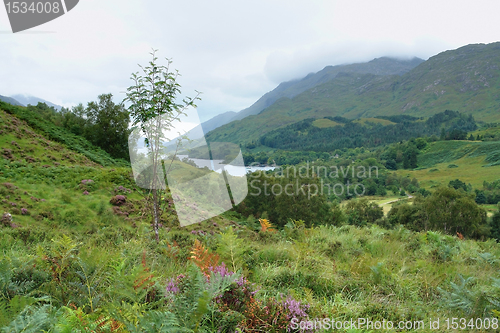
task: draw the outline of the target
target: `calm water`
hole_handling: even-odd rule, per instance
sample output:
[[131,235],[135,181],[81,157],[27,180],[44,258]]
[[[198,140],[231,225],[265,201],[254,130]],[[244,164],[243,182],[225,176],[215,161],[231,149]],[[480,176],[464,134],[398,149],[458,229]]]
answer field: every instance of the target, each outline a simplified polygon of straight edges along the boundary
[[[230,175],[237,176],[242,176],[249,172],[274,170],[276,168],[271,166],[265,167],[259,167],[255,166],[249,167],[242,166],[228,165],[222,164],[223,160],[207,160],[203,159],[189,158],[189,160],[193,161],[198,167],[202,168],[206,166],[210,169],[220,173],[223,169],[227,171]],[[181,160],[189,155],[177,155]]]

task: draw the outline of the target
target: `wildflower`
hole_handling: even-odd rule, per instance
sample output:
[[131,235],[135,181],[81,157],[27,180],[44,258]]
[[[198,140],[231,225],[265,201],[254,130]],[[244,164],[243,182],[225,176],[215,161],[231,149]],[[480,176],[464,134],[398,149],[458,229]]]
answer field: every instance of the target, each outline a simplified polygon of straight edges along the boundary
[[223,262],[221,264],[216,266],[210,267],[208,269],[209,272],[213,272],[212,273],[221,275],[222,277],[234,275],[234,272],[228,270]]
[[86,189],[83,193],[83,195],[89,195],[89,193]]
[[29,213],[27,209],[26,208],[22,208],[21,210],[21,214],[24,215],[28,215]]
[[293,319],[296,318],[293,322],[298,322],[304,320],[308,318],[307,310],[309,310],[309,305],[305,304],[302,304],[298,301],[294,299],[289,295],[285,300],[281,302],[281,306],[284,308],[287,320],[290,324],[287,328],[287,332],[292,332],[291,324]]
[[113,197],[112,197],[110,201],[111,204],[115,206],[120,206],[125,204],[126,202],[126,196],[122,195],[117,195]]
[[180,288],[179,285],[186,276],[182,274],[179,274],[175,279],[173,278],[170,279],[166,287],[166,292],[174,295],[180,292]]

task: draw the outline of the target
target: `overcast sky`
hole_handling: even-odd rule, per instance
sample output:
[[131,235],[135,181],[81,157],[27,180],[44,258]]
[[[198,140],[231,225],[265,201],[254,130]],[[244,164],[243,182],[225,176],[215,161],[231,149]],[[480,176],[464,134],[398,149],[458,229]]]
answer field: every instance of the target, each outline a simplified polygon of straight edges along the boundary
[[197,102],[201,120],[206,120],[219,113],[244,109],[281,82],[303,77],[309,73],[319,71],[325,66],[366,61],[383,56],[411,57],[415,56],[425,59],[442,51],[473,43],[488,43],[500,40],[500,1],[496,0],[326,0],[322,1],[268,0],[186,0],[182,1],[162,0],[82,0],[74,9],[58,19],[21,33],[12,34],[5,8],[0,8],[0,95],[30,94],[66,107],[95,100],[100,93],[113,93],[116,103],[124,98],[126,89],[131,83],[130,74],[138,70],[138,64],[146,64],[152,48],[158,49],[160,58],[171,58],[174,66],[181,74],[182,95],[194,96],[195,90],[202,91],[202,101]]

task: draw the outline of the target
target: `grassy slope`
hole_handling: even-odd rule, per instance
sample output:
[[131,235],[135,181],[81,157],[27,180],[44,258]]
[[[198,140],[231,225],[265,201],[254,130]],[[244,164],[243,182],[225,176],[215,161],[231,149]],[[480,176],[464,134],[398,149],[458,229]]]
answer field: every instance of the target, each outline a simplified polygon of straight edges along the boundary
[[[3,111],[0,111],[0,146],[2,157],[0,161],[0,183],[1,210],[14,214],[14,223],[26,227],[39,226],[48,231],[56,225],[63,230],[67,228],[83,231],[95,230],[104,216],[112,223],[119,223],[124,219],[119,219],[111,213],[110,199],[114,194],[114,188],[121,185],[130,187],[130,169],[119,166],[124,162],[116,161],[117,166],[104,167],[92,161],[86,156],[69,149],[65,145],[48,139],[23,121]],[[88,186],[83,186],[81,180],[92,179],[94,183]],[[138,200],[139,196],[135,194],[129,194],[131,200]],[[28,209],[28,214],[23,216],[20,212],[22,208]],[[105,161],[109,163],[113,161],[108,155]],[[84,190],[88,190],[91,195],[83,195]]]
[[[83,139],[58,128],[53,128],[49,123],[38,123],[38,128],[33,128],[26,122],[0,109],[0,210],[11,213],[15,224],[22,228],[33,228],[49,239],[56,234],[54,227],[58,228],[59,232],[78,233],[101,233],[111,226],[116,227],[126,233],[136,233],[133,227],[139,225],[150,226],[148,215],[143,216],[144,204],[132,177],[132,171],[125,161],[113,159],[103,151]],[[204,175],[208,172],[177,161],[171,167],[171,173],[181,179],[188,179]],[[117,209],[110,204],[110,199],[117,194],[127,195],[128,204]],[[25,117],[31,115],[24,107],[10,111]],[[83,185],[82,180],[93,180],[92,185]],[[120,185],[132,191],[121,191],[117,190]],[[167,218],[170,222],[175,219],[175,215],[171,215]],[[28,214],[23,215],[21,210],[27,208]],[[54,141],[48,138],[49,134],[60,142]],[[102,162],[105,166],[94,162],[90,158]],[[63,141],[78,151],[69,149]],[[87,196],[84,191],[90,192]]]
[[[70,149],[79,153],[94,162],[104,166],[125,166],[130,165],[128,161],[114,159],[106,152],[100,148],[93,145],[84,138],[73,134],[67,130],[57,126],[49,121],[44,119],[38,114],[24,107],[14,106],[0,101],[0,111],[8,113],[23,121],[39,134],[44,136],[47,140],[55,141],[63,144]],[[15,128],[4,125],[6,130],[15,131]]]
[[[458,274],[475,278],[475,284],[465,287],[474,295],[488,287],[492,277],[497,277],[499,267],[500,249],[495,242],[460,241],[455,237],[410,232],[403,229],[388,231],[379,228],[329,227],[290,230],[282,233],[257,233],[235,222],[238,216],[218,217],[204,223],[183,228],[161,229],[161,243],[153,243],[148,220],[134,219],[140,216],[140,196],[134,192],[126,195],[133,206],[126,208],[130,214],[129,219],[113,214],[109,200],[117,186],[132,187],[129,167],[103,167],[58,143],[54,143],[37,133],[25,123],[5,113],[0,113],[2,132],[0,137],[1,147],[12,150],[12,159],[1,159],[0,194],[3,209],[11,210],[13,201],[17,208],[26,207],[31,215],[14,214],[14,221],[20,228],[0,227],[0,260],[23,264],[13,269],[22,273],[29,268],[42,276],[52,276],[36,248],[53,249],[54,245],[50,240],[65,234],[82,243],[79,257],[91,271],[109,273],[109,280],[98,280],[92,287],[95,294],[103,293],[99,308],[105,309],[114,296],[108,292],[119,278],[113,265],[125,261],[137,267],[146,264],[163,290],[168,279],[188,270],[190,249],[195,239],[199,239],[208,248],[215,250],[220,242],[220,237],[205,235],[194,236],[190,231],[197,230],[218,233],[229,225],[233,225],[244,243],[235,260],[251,281],[259,285],[258,299],[262,300],[280,293],[289,294],[311,305],[310,317],[349,318],[367,317],[376,320],[426,320],[440,316],[466,316],[461,312],[448,312],[438,286],[450,291],[450,282],[458,282]],[[94,179],[94,185],[88,187],[90,195],[83,195],[82,179]],[[84,306],[86,298],[70,299],[78,306]],[[229,265],[229,254],[222,253],[222,258]],[[180,244],[177,252],[172,250],[171,244]],[[24,161],[28,155],[36,160],[30,163]],[[488,261],[480,258],[484,253],[489,253]],[[130,286],[130,290],[119,290],[133,293],[135,289]],[[31,197],[46,200],[35,202]],[[10,187],[7,182],[12,183],[19,188]],[[76,286],[68,285],[68,292]],[[95,313],[95,320],[101,314]],[[19,148],[11,142],[15,140]]]
[[483,181],[491,182],[500,178],[500,165],[487,166],[493,163],[487,161],[488,156],[493,156],[495,152],[500,151],[500,142],[480,142],[458,141],[439,141],[430,144],[418,157],[418,163],[419,169],[411,171],[407,170],[397,170],[398,174],[417,178],[422,186],[426,188],[431,188],[440,185],[446,185],[452,180],[459,179],[467,183],[471,183],[474,188],[482,188]]

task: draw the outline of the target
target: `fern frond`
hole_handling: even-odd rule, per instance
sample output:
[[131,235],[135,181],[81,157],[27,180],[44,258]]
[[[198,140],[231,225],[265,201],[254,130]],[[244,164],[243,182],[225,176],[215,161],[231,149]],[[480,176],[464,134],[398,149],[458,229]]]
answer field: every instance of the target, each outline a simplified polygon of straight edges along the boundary
[[230,261],[232,266],[233,272],[237,272],[237,269],[241,267],[239,258],[244,249],[244,239],[238,239],[236,234],[234,232],[232,227],[228,227],[224,233],[221,233],[218,245],[217,252],[222,256]]
[[208,268],[217,266],[219,262],[219,255],[210,252],[209,249],[205,249],[203,245],[199,240],[195,240],[195,242],[192,249],[191,254],[190,260],[201,270],[204,275],[208,277],[209,273]]
[[27,306],[8,326],[2,327],[2,333],[38,333],[44,331],[48,331],[52,327],[55,320],[55,316],[53,314],[53,308],[49,305],[44,305],[40,307]]
[[266,231],[270,232],[274,232],[276,231],[270,221],[266,219],[259,219],[259,221],[261,225],[261,232],[266,232]]

